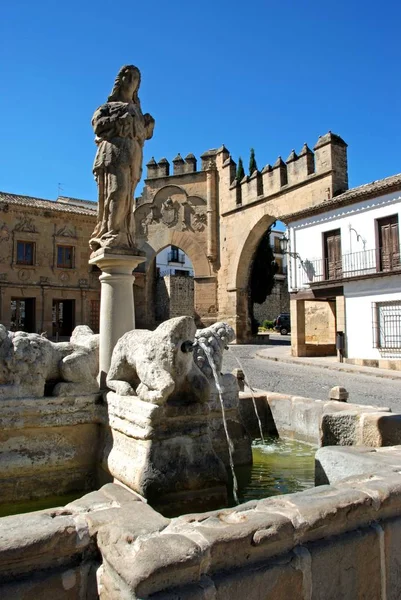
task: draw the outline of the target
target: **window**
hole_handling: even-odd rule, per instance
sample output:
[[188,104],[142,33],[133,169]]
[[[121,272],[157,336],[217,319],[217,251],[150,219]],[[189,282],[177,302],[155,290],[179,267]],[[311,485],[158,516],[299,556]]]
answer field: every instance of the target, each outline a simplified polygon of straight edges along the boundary
[[35,244],[33,242],[29,242],[17,241],[17,264],[26,265],[34,265],[34,248]]
[[401,301],[391,301],[387,302],[372,303],[373,346],[383,350],[392,350],[396,349],[401,350]]
[[379,251],[379,271],[391,271],[400,266],[400,251],[399,236],[398,215],[394,215],[377,220],[378,239]]
[[57,267],[60,268],[69,268],[69,269],[73,268],[73,246],[57,246]]

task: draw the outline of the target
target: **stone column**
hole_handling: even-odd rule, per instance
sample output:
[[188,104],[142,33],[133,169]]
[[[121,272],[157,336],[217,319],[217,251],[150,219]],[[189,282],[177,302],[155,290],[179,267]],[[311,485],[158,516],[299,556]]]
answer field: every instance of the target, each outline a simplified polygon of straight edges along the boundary
[[217,170],[214,164],[210,164],[206,174],[207,202],[207,254],[209,261],[213,263],[217,260],[217,230],[218,220],[217,209],[217,180],[216,182],[217,174]]
[[305,324],[305,300],[296,300],[290,299],[291,323],[291,352],[292,356],[306,356]]
[[99,379],[100,387],[104,388],[114,346],[120,337],[127,332],[135,328],[134,296],[133,289],[134,277],[132,273],[139,263],[146,261],[146,256],[114,254],[108,252],[101,248],[89,261],[89,264],[95,264],[103,271],[100,276],[101,288],[100,321],[99,329],[100,337],[99,360]]

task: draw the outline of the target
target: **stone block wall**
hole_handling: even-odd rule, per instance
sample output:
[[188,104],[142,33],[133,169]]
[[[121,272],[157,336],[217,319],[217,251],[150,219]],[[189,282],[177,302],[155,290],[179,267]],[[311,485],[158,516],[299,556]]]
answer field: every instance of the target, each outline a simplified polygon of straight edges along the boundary
[[194,316],[194,279],[191,277],[172,275],[157,278],[156,285],[156,301],[155,305],[156,317],[156,321],[159,322],[172,318],[180,316]]
[[262,304],[253,304],[253,310],[255,318],[261,326],[264,320],[273,320],[281,313],[290,313],[290,296],[289,294],[286,280],[276,280],[274,287],[271,293]]
[[305,301],[305,343],[322,344],[335,344],[336,327],[335,306],[335,302]]

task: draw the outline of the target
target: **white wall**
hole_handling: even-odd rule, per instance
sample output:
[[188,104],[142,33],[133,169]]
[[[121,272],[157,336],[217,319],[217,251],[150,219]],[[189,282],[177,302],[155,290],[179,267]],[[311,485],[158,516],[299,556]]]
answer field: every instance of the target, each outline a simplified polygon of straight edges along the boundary
[[[364,245],[361,239],[357,240],[355,232],[349,230],[351,225],[365,241],[365,250],[374,250],[376,242],[375,219],[397,214],[401,224],[401,196],[399,191],[377,198],[334,209],[325,213],[310,217],[291,223],[288,229],[290,244],[290,250],[299,254],[303,260],[320,260],[324,257],[323,250],[323,233],[335,229],[341,228],[342,255],[364,251]],[[298,260],[289,258],[289,287],[290,291],[304,287],[308,287],[305,269]]]
[[180,249],[178,249],[180,253],[183,253],[185,258],[185,263],[168,263],[168,255],[171,250],[171,246],[169,246],[160,251],[156,258],[156,265],[160,270],[162,272],[168,271],[170,273],[174,272],[176,269],[189,271],[191,276],[193,276],[194,272],[192,263],[186,254]]
[[[348,282],[344,284],[344,292],[346,308],[347,354],[348,358],[377,359],[388,357],[381,356],[379,349],[373,347],[372,302],[401,301],[401,277],[396,275],[356,281]],[[397,358],[401,358],[401,354]]]

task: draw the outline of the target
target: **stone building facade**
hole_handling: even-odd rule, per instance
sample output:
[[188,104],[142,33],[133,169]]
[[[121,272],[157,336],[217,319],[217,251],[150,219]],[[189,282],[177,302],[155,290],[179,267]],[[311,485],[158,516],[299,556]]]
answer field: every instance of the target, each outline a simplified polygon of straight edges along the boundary
[[279,157],[273,166],[269,165],[238,182],[235,177],[236,164],[225,147],[209,150],[202,155],[199,171],[195,156],[190,154],[183,159],[179,154],[174,160],[171,174],[169,162],[164,158],[157,162],[153,159],[148,163],[146,185],[134,211],[136,244],[146,253],[147,260],[137,278],[137,318],[143,327],[151,326],[154,312],[154,290],[152,274],[156,256],[160,250],[172,244],[188,254],[194,269],[194,308],[199,324],[207,325],[217,320],[224,320],[234,327],[238,343],[252,340],[249,294],[249,280],[255,252],[266,230],[276,219],[286,223],[291,214],[310,208],[345,191],[348,187],[347,160],[347,144],[338,136],[330,132],[318,139],[313,151],[305,144],[298,155],[293,150],[285,162]]
[[45,332],[49,338],[60,339],[69,337],[75,325],[87,324],[96,332],[98,328],[100,299],[99,290],[99,272],[94,272],[88,264],[89,254],[88,240],[96,220],[96,204],[69,198],[59,198],[53,201],[5,193],[0,193],[0,323],[12,330],[25,330],[31,332]]

